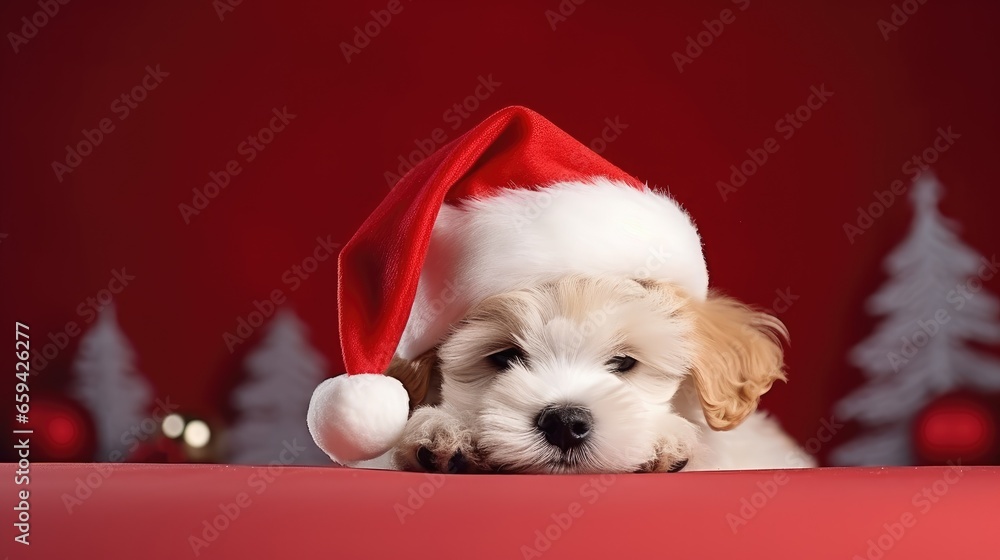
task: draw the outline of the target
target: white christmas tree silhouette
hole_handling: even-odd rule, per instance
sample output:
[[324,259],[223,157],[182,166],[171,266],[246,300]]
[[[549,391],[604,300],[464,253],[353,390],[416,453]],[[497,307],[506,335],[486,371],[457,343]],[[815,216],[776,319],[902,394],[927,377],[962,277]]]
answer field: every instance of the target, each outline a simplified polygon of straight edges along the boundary
[[938,204],[943,189],[933,174],[925,173],[914,182],[910,195],[915,215],[907,238],[886,258],[886,269],[891,279],[868,300],[867,309],[871,314],[885,317],[873,334],[855,347],[848,356],[864,373],[869,382],[838,403],[835,412],[838,419],[859,421],[867,432],[833,451],[831,462],[843,465],[905,465],[912,463],[910,423],[917,412],[937,395],[958,387],[967,387],[989,391],[1000,389],[1000,362],[969,347],[968,342],[993,343],[1000,341],[1000,323],[995,319],[1000,306],[994,296],[983,289],[983,281],[994,275],[992,262],[962,243],[957,234],[958,224],[939,213]]
[[309,401],[313,390],[326,376],[326,361],[307,343],[307,328],[290,310],[284,309],[278,312],[269,324],[261,346],[253,351],[246,359],[247,381],[234,393],[233,402],[238,415],[236,423],[229,433],[230,462],[241,464],[266,464],[278,460],[286,446],[306,447],[294,460],[295,465],[318,464],[329,464],[330,460],[313,442],[305,422]]
[[[123,437],[146,418],[152,392],[148,384],[134,368],[135,353],[117,323],[114,307],[110,305],[102,310],[96,323],[83,337],[73,367],[75,374],[73,393],[89,411],[94,421],[98,447],[96,459],[100,461],[124,460],[130,440],[122,441]],[[113,454],[117,450],[121,455]]]

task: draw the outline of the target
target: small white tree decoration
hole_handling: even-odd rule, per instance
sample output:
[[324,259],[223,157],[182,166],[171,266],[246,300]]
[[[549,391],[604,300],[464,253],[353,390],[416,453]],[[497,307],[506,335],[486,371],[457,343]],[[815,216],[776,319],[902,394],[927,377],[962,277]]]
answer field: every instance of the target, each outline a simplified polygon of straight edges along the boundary
[[885,317],[873,334],[855,347],[849,355],[850,360],[864,372],[869,382],[838,403],[834,412],[839,420],[858,420],[868,432],[832,451],[831,462],[842,465],[906,465],[912,462],[910,423],[915,415],[937,395],[959,387],[993,391],[1000,389],[1000,362],[969,347],[967,342],[994,343],[1000,340],[1000,323],[995,319],[1000,306],[993,295],[983,290],[983,282],[997,273],[991,261],[963,243],[956,233],[958,224],[940,214],[938,206],[942,186],[932,174],[926,173],[915,181],[909,195],[915,212],[907,238],[887,256],[886,266],[891,278],[868,300],[867,309],[871,314]]
[[146,418],[152,392],[148,383],[134,368],[135,353],[117,323],[114,306],[110,304],[101,311],[96,323],[82,338],[73,367],[75,378],[72,392],[90,413],[95,425],[97,444],[97,461],[117,461],[124,460],[128,451],[127,441],[122,438]]
[[234,394],[233,401],[238,417],[229,434],[230,462],[240,464],[266,464],[279,460],[283,450],[292,445],[307,449],[294,458],[294,465],[330,464],[330,459],[314,444],[307,427],[306,418],[309,401],[314,389],[326,376],[326,360],[307,343],[307,328],[291,310],[283,309],[277,312],[269,324],[261,345],[248,356],[245,363],[248,378]]

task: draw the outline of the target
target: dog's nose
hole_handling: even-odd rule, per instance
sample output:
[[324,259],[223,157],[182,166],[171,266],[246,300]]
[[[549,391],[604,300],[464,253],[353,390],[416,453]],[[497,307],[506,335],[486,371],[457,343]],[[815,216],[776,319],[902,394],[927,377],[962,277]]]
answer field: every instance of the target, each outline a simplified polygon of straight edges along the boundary
[[583,407],[563,405],[564,406],[550,406],[543,409],[536,419],[536,426],[544,435],[547,441],[565,451],[584,443],[592,431],[593,417],[590,411]]

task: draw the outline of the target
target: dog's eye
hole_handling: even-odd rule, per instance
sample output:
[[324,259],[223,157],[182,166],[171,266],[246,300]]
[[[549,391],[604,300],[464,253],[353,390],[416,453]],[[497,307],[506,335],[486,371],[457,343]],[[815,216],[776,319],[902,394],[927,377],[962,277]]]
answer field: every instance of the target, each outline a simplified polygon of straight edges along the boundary
[[608,361],[606,365],[610,366],[613,372],[618,373],[624,373],[634,368],[637,363],[636,359],[630,356],[615,356]]
[[499,370],[504,370],[508,369],[516,362],[524,363],[525,359],[524,351],[517,347],[514,347],[496,352],[487,356],[487,360]]

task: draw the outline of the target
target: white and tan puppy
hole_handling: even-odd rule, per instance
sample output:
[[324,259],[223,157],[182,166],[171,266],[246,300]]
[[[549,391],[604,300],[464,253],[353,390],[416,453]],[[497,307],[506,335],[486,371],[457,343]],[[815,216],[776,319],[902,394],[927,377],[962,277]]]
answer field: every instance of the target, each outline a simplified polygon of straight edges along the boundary
[[[420,223],[420,243],[409,243],[410,267],[420,266],[418,282],[413,268],[382,270],[374,242],[341,273],[358,272],[349,284],[366,297],[350,294],[341,301],[353,309],[341,333],[354,373],[325,381],[315,390],[306,419],[316,442],[333,460],[352,466],[379,456],[401,469],[448,472],[604,473],[811,466],[812,462],[772,420],[755,411],[760,397],[778,380],[784,380],[782,343],[788,334],[779,320],[709,290],[708,268],[699,234],[690,216],[668,193],[603,176],[586,180],[558,181],[535,188],[513,188],[441,203],[427,232],[429,212]],[[378,242],[388,244],[411,238],[406,231]],[[409,305],[404,328],[399,332],[400,311]],[[379,284],[365,284],[374,269]]]
[[780,320],[714,293],[695,299],[668,282],[612,277],[574,275],[486,298],[472,307],[437,346],[412,360],[395,359],[386,373],[402,381],[416,407],[391,458],[395,469],[444,472],[610,473],[810,466],[814,464],[772,420],[756,410],[758,399],[778,380],[784,380],[782,342],[788,335]]

